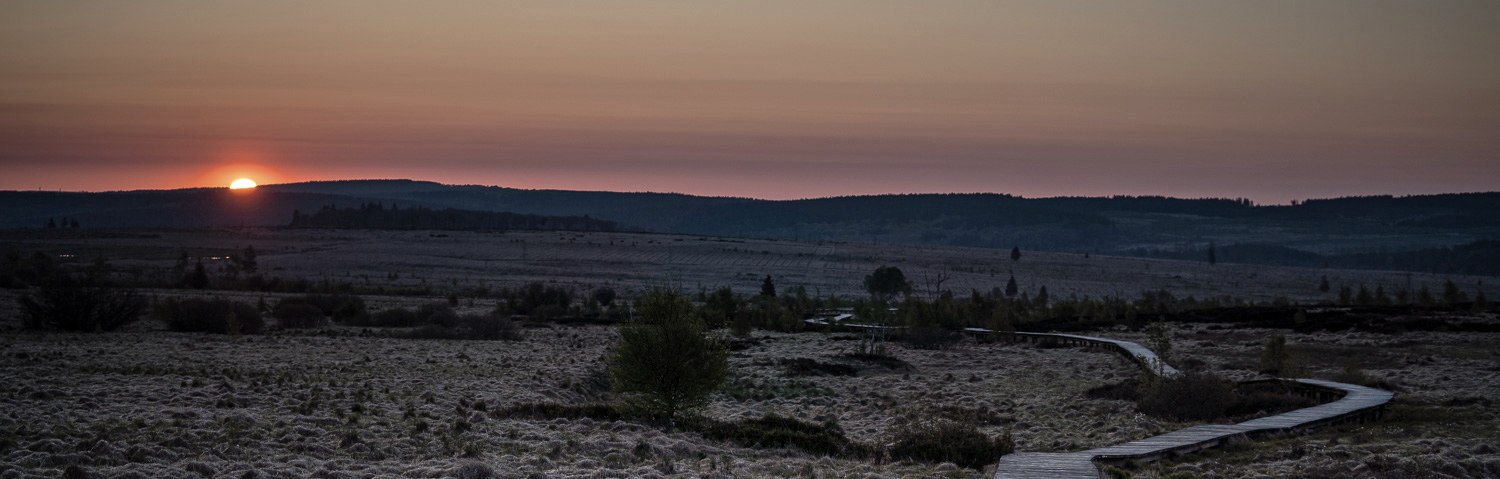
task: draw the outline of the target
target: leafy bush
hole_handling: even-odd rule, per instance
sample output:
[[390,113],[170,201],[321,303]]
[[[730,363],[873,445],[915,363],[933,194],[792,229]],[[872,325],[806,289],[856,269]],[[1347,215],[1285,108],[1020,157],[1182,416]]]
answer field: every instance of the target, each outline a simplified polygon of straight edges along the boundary
[[301,329],[317,327],[322,323],[326,316],[323,310],[311,304],[281,301],[274,309],[272,315],[278,319],[278,325],[284,329]]
[[1001,456],[1014,451],[1014,443],[1008,434],[994,440],[983,433],[971,422],[929,416],[924,418],[908,417],[894,428],[889,441],[888,452],[892,458],[929,462],[948,462],[970,468],[981,469],[993,463]]
[[112,331],[138,320],[147,302],[132,289],[114,287],[92,278],[75,278],[67,274],[56,274],[42,282],[37,291],[23,295],[17,299],[21,309],[24,328],[33,330],[51,328],[68,331],[91,332]]
[[225,299],[169,299],[158,302],[153,309],[153,317],[164,322],[170,330],[181,332],[205,332],[219,334],[230,334],[234,333],[247,334],[261,334],[264,329],[264,321],[258,309],[252,305]]
[[722,342],[705,336],[704,322],[694,314],[694,306],[678,292],[667,290],[655,290],[644,295],[636,304],[638,320],[619,326],[620,341],[610,352],[609,367],[615,389],[621,395],[624,405],[665,421],[670,425],[680,412],[691,410],[706,404],[710,394],[725,381],[728,371],[728,349]]

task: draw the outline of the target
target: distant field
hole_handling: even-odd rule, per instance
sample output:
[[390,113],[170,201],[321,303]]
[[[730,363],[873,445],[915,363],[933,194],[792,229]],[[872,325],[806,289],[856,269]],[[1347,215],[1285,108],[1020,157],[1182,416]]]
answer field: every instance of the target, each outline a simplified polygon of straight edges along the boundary
[[[1436,274],[1282,267],[1025,251],[1020,261],[1012,261],[1007,250],[960,247],[739,239],[689,235],[621,233],[529,232],[500,233],[412,231],[249,229],[241,230],[164,230],[75,236],[22,232],[0,232],[0,248],[45,252],[67,260],[84,262],[102,254],[121,270],[137,265],[159,271],[171,267],[183,250],[203,259],[212,272],[218,259],[249,244],[257,248],[262,271],[269,276],[350,283],[367,286],[418,286],[444,291],[481,287],[512,287],[534,281],[556,282],[582,288],[610,286],[628,293],[653,285],[673,284],[692,290],[728,285],[744,295],[758,291],[761,279],[770,274],[781,288],[804,285],[810,295],[863,296],[862,278],[880,265],[900,266],[921,293],[940,286],[960,294],[1003,286],[1013,272],[1021,290],[1033,294],[1043,285],[1054,298],[1072,295],[1137,297],[1141,291],[1163,289],[1179,296],[1229,296],[1268,301],[1279,296],[1306,302],[1334,298],[1340,286],[1382,288],[1389,292],[1425,286],[1438,293],[1449,278],[1470,294],[1481,287],[1492,298],[1500,294],[1495,278]],[[1333,289],[1327,294],[1317,289],[1320,278],[1326,275]]]

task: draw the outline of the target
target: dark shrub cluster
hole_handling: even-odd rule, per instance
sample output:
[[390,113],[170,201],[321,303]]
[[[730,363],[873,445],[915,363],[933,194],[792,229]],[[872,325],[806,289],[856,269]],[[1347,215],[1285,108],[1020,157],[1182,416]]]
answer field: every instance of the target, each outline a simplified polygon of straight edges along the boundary
[[452,325],[448,326],[440,324],[426,324],[412,330],[404,336],[413,339],[446,339],[469,340],[521,340],[524,336],[524,329],[507,315],[496,312],[487,314],[457,316]]
[[819,376],[823,375],[838,376],[857,376],[858,368],[847,364],[829,363],[822,362],[809,358],[788,358],[779,360],[779,364],[785,367],[785,375],[790,376]]
[[22,296],[17,300],[21,309],[23,325],[28,329],[53,329],[86,332],[111,331],[137,321],[146,307],[146,301],[132,289],[114,287],[92,277],[76,278],[71,275],[58,273],[44,280],[36,291]]
[[279,326],[284,329],[301,329],[317,327],[321,325],[326,318],[323,310],[312,304],[294,302],[290,303],[283,301],[274,308],[272,314],[277,318]]
[[1222,418],[1237,399],[1232,384],[1221,378],[1209,374],[1190,372],[1173,378],[1155,379],[1147,381],[1143,384],[1138,406],[1139,411],[1148,415],[1185,421],[1206,421]]
[[608,404],[593,404],[567,405],[555,403],[523,403],[508,407],[495,409],[490,413],[491,417],[499,419],[510,419],[514,418],[537,419],[570,418],[568,419],[588,418],[598,420],[619,420],[624,418],[615,408]]
[[730,441],[750,447],[794,447],[815,454],[845,457],[866,455],[868,451],[865,446],[850,441],[836,422],[826,422],[821,424],[806,422],[773,414],[768,414],[760,418],[731,422],[718,421],[700,417],[695,417],[684,422],[683,428],[698,432],[709,439]]
[[965,467],[981,469],[995,462],[1000,456],[1014,451],[1014,443],[1008,434],[998,438],[992,438],[982,432],[972,422],[929,416],[908,418],[892,430],[887,451],[893,459],[927,462],[949,462]]
[[168,299],[157,302],[153,309],[153,316],[165,323],[170,330],[182,332],[203,332],[221,334],[261,334],[264,330],[264,321],[259,311],[252,305],[219,298],[207,299],[192,298],[190,299]]
[[335,323],[345,323],[362,321],[368,315],[367,308],[362,298],[351,294],[310,294],[283,298],[278,304],[278,308],[284,305],[302,304],[316,307],[322,312],[323,316],[331,318]]
[[360,319],[349,322],[348,325],[367,327],[414,327],[428,325],[434,325],[449,328],[459,324],[460,318],[450,305],[442,303],[429,303],[414,309],[398,307],[377,312]]
[[1090,389],[1084,394],[1089,398],[1137,402],[1137,411],[1157,417],[1177,420],[1210,421],[1237,419],[1252,416],[1265,416],[1316,405],[1316,401],[1295,394],[1283,384],[1274,382],[1243,383],[1236,385],[1212,375],[1201,373],[1190,373],[1175,379],[1155,379],[1143,382],[1131,379]]

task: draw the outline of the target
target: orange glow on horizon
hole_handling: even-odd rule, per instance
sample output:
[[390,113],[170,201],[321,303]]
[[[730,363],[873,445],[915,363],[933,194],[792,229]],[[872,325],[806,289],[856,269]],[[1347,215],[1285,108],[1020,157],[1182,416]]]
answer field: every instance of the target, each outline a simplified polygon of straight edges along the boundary
[[255,181],[248,178],[239,178],[230,183],[229,189],[234,190],[252,189],[258,186]]

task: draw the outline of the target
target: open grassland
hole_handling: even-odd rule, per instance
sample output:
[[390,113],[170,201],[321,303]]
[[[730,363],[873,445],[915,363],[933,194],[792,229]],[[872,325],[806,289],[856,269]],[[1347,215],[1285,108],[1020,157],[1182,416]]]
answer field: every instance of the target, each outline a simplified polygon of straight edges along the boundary
[[[603,356],[617,336],[612,326],[531,323],[522,341],[416,340],[345,325],[241,337],[171,332],[150,319],[106,335],[21,331],[15,290],[0,290],[0,478],[55,477],[75,464],[99,477],[983,477],[994,471],[867,457],[829,456],[797,448],[757,446],[615,418],[506,414],[514,406],[595,404],[609,399]],[[496,299],[466,292],[543,282],[582,291],[609,285],[627,297],[654,285],[711,288],[727,284],[743,295],[755,292],[767,274],[783,289],[803,285],[809,294],[863,296],[862,279],[879,265],[900,266],[922,294],[929,289],[990,290],[1014,273],[1024,292],[1046,285],[1054,298],[1076,295],[1132,297],[1158,288],[1183,296],[1314,302],[1332,299],[1340,286],[1406,287],[1404,273],[1298,269],[1030,252],[1013,262],[1008,251],[614,233],[471,233],[252,229],[243,231],[163,231],[83,236],[6,233],[0,247],[43,252],[81,270],[96,256],[108,257],[115,281],[147,285],[168,281],[182,251],[202,260],[218,282],[223,258],[250,244],[258,250],[261,275],[356,287],[360,294],[372,313],[450,300],[461,315],[493,311]],[[772,414],[837,426],[849,440],[880,448],[904,422],[942,417],[966,421],[990,437],[1013,437],[1017,451],[1079,451],[1147,437],[1191,425],[1148,417],[1127,400],[1093,398],[1085,392],[1137,376],[1128,362],[1102,351],[963,341],[942,349],[916,349],[895,341],[887,345],[896,362],[857,357],[858,337],[844,333],[756,331],[735,345],[728,381],[713,397],[704,414],[720,421],[749,420]],[[1337,331],[1255,329],[1229,321],[1172,325],[1173,364],[1237,379],[1259,378],[1261,345],[1273,334],[1286,334],[1297,376],[1379,384],[1400,393],[1386,421],[1240,445],[1171,462],[1124,468],[1141,477],[1187,474],[1208,477],[1491,477],[1500,474],[1500,395],[1500,332],[1471,326],[1500,323],[1493,313],[1418,312],[1429,327]],[[150,287],[142,292],[156,299],[209,296],[271,306],[288,294],[210,288],[202,290]],[[1411,275],[1412,287],[1441,291],[1446,276]],[[1120,326],[1096,334],[1148,343],[1145,333]],[[1450,277],[1466,290],[1497,294],[1482,278]],[[1470,325],[1464,333],[1430,326],[1433,314]],[[1325,274],[1334,288],[1327,294],[1316,289]]]
[[[236,341],[224,336],[154,331],[144,322],[125,332],[100,335],[7,333],[0,352],[1,466],[3,477],[54,477],[67,465],[80,465],[105,477],[200,477],[461,477],[465,464],[482,463],[502,477],[778,477],[791,476],[842,477],[980,476],[982,472],[950,465],[830,458],[786,448],[753,448],[627,421],[499,417],[490,413],[525,403],[581,404],[597,400],[601,357],[614,338],[613,328],[597,326],[535,328],[523,342],[441,341],[290,335],[248,336]],[[844,335],[759,333],[731,359],[733,375],[705,412],[719,419],[754,418],[770,412],[816,422],[837,422],[855,442],[882,444],[892,424],[906,416],[950,415],[975,419],[992,436],[1011,431],[1020,447],[1030,449],[1092,447],[1161,432],[1173,425],[1141,420],[1127,405],[1080,400],[1081,391],[1133,373],[1126,363],[1106,353],[1071,349],[1045,350],[1015,345],[967,343],[956,349],[929,352],[891,345],[904,367],[867,363],[844,356],[855,344]],[[795,372],[783,362],[793,357],[856,369],[854,377]]]
[[[1301,303],[1335,299],[1340,287],[1398,290],[1406,288],[1441,291],[1444,280],[1451,279],[1469,293],[1482,288],[1492,297],[1500,297],[1494,278],[1395,272],[1295,268],[1024,251],[1020,261],[1011,261],[1009,251],[994,249],[835,242],[786,241],[630,233],[523,232],[504,233],[404,231],[248,229],[197,231],[135,231],[118,234],[71,235],[13,231],[0,234],[0,248],[40,251],[83,263],[104,255],[121,271],[140,270],[139,278],[174,280],[165,276],[183,251],[202,259],[212,273],[225,264],[229,255],[249,244],[260,253],[261,271],[265,276],[352,285],[360,288],[421,289],[441,294],[483,288],[514,287],[534,281],[554,282],[584,290],[607,285],[628,295],[654,285],[674,285],[692,290],[728,286],[745,293],[756,291],[765,275],[772,275],[781,287],[804,286],[810,295],[864,296],[862,278],[881,265],[900,266],[919,291],[946,289],[959,293],[1003,287],[1013,273],[1022,292],[1034,294],[1044,285],[1053,298],[1076,296],[1136,298],[1142,291],[1167,290],[1180,297],[1232,297],[1262,302],[1282,297]],[[1327,276],[1331,291],[1318,291],[1320,279]]]

